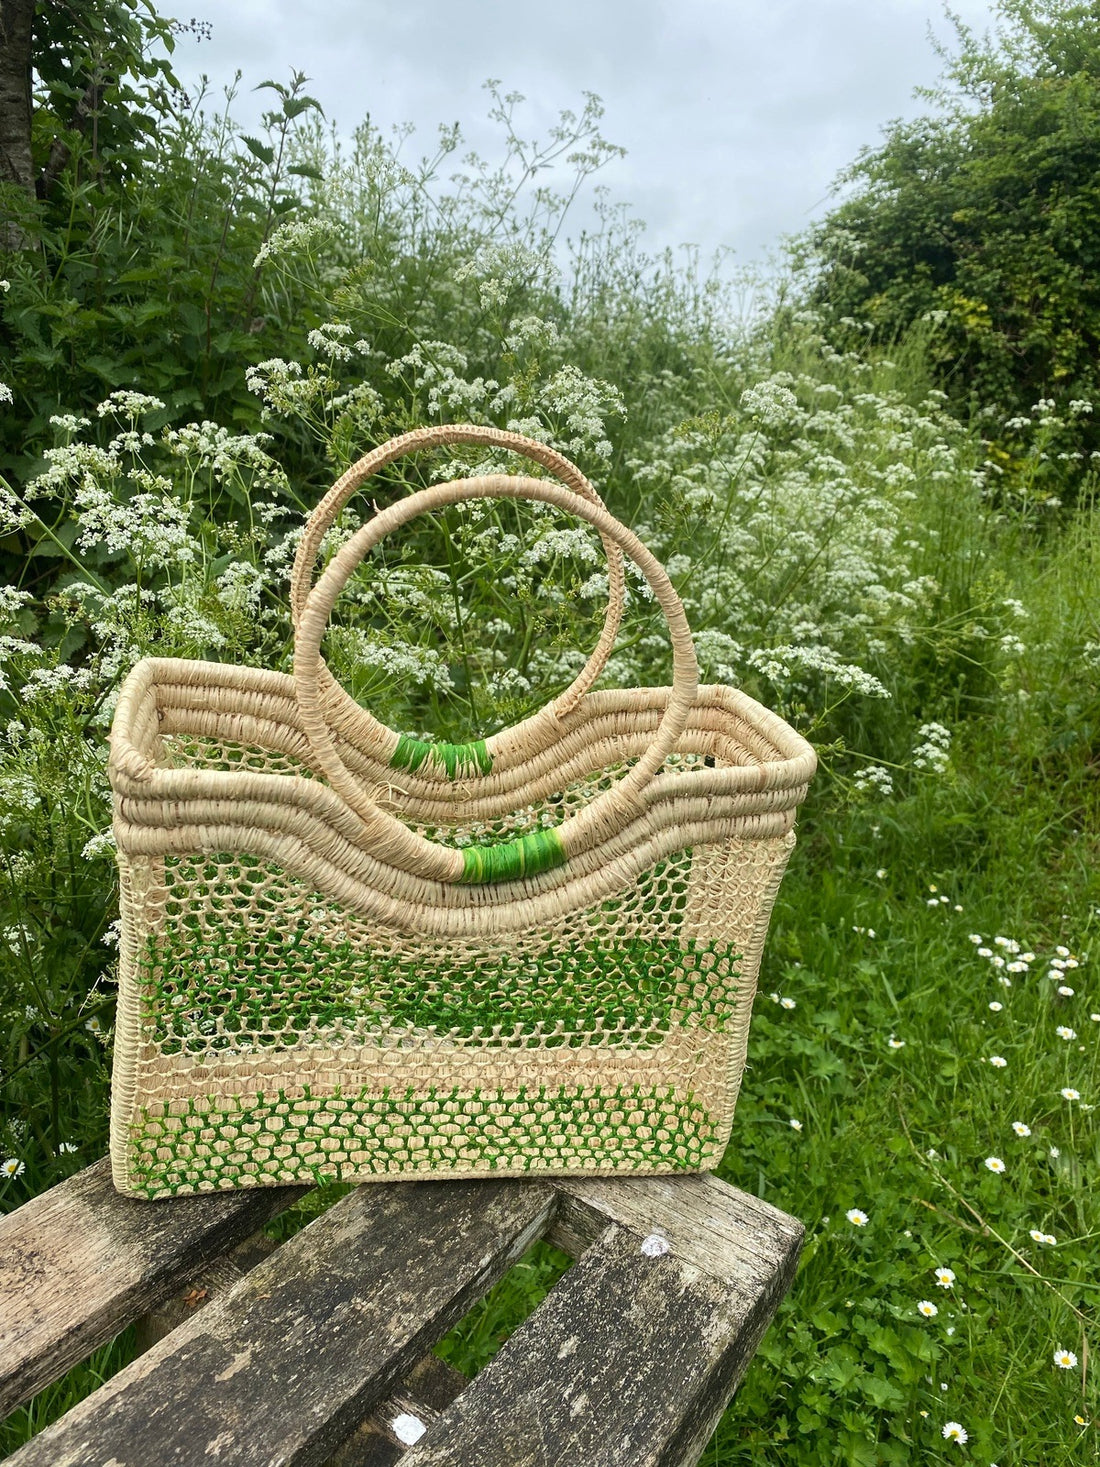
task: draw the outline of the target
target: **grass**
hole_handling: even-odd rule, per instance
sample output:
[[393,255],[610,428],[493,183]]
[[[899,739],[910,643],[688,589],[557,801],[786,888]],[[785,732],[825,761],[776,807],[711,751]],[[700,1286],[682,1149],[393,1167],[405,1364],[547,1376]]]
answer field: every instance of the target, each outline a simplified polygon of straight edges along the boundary
[[[42,443],[48,412],[81,412],[90,423],[58,430],[42,522],[18,503],[2,546],[13,575],[3,603],[0,708],[0,1208],[7,1210],[99,1157],[105,1148],[111,992],[106,940],[115,914],[103,759],[107,710],[120,673],[142,652],[276,665],[285,648],[285,576],[300,511],[363,446],[428,420],[508,421],[514,410],[591,471],[608,501],[665,560],[689,607],[707,679],[740,684],[809,733],[823,754],[772,923],[734,1136],[720,1175],[803,1219],[808,1237],[797,1279],[705,1455],[706,1467],[857,1467],[930,1462],[1066,1467],[1100,1459],[1095,1376],[1100,1073],[1100,530],[1095,471],[1066,462],[1062,510],[990,469],[984,439],[936,405],[918,336],[881,357],[834,349],[778,284],[756,330],[732,340],[720,291],[640,257],[612,225],[578,254],[574,282],[557,292],[525,260],[497,194],[447,200],[439,233],[422,223],[433,177],[399,180],[379,142],[356,192],[316,137],[317,206],[338,243],[295,247],[289,235],[263,277],[266,295],[286,286],[292,362],[258,396],[244,385],[244,366],[283,339],[270,310],[272,337],[226,347],[223,392],[161,408],[96,405],[100,389],[18,355],[11,441]],[[513,521],[484,521],[455,570],[447,538],[439,577],[387,590],[387,612],[355,602],[363,643],[335,670],[370,674],[373,710],[399,729],[480,739],[488,708],[510,723],[573,680],[589,561],[531,563],[508,546]],[[536,1250],[440,1348],[473,1374],[551,1285],[561,1259]],[[7,1421],[0,1445],[10,1449],[101,1382],[134,1348],[123,1336]],[[667,648],[638,599],[608,677],[619,686],[664,679]],[[193,376],[190,339],[141,329],[165,357],[105,375],[156,390]],[[424,994],[394,975],[410,1023],[481,1023],[480,995]],[[232,469],[213,420],[182,437],[154,437],[191,413],[279,434],[271,449],[301,492],[247,439]],[[212,206],[206,279],[218,279],[222,249],[240,249],[232,278],[255,281],[254,240],[238,246]],[[638,1023],[661,1025],[671,985],[647,970],[635,997]],[[254,1026],[260,1008],[212,958],[202,977]],[[592,1017],[600,1002],[581,973],[555,997],[570,1017]],[[270,953],[274,1017],[302,1021],[274,978],[301,953]],[[453,607],[448,585],[472,628],[458,653],[441,639]],[[102,238],[143,238],[120,195]],[[191,157],[161,157],[142,177],[192,178]],[[326,1188],[275,1226],[283,1237],[339,1191]],[[14,281],[8,309],[35,320],[26,271]],[[931,721],[946,732],[934,759],[914,757]],[[306,346],[301,323],[329,321],[329,345]],[[100,330],[73,298],[72,330]],[[1042,413],[1028,430],[1036,457],[1046,444]],[[519,233],[537,255],[544,240],[534,224]]]

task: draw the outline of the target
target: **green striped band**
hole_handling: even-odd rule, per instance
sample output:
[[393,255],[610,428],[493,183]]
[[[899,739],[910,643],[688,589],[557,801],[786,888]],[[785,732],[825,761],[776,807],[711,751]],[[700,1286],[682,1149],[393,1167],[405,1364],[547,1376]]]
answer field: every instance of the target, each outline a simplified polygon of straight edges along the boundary
[[563,864],[567,857],[559,832],[554,828],[535,830],[515,840],[492,846],[471,846],[463,849],[464,869],[459,881],[470,884],[506,881],[537,874]]
[[401,735],[390,761],[390,767],[414,772],[427,761],[444,767],[450,780],[469,775],[489,773],[492,767],[492,756],[487,749],[485,740],[463,744],[433,743]]

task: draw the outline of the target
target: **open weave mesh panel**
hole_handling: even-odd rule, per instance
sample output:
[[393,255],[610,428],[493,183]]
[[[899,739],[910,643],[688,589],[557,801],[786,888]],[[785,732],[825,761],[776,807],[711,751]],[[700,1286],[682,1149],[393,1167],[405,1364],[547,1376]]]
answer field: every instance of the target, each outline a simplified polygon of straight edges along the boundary
[[[245,1185],[366,1178],[394,1173],[464,1176],[529,1172],[696,1170],[716,1163],[732,1115],[762,939],[757,929],[790,847],[783,838],[720,842],[674,853],[609,898],[581,904],[539,928],[445,939],[386,927],[274,863],[235,851],[135,859],[124,872],[124,907],[137,938],[128,976],[141,1017],[129,1142],[128,1187],[150,1198]],[[574,783],[541,806],[486,825],[424,831],[437,839],[486,841],[567,817],[619,774],[619,766]],[[301,775],[307,771],[287,754],[172,735],[164,750],[174,762]],[[669,764],[687,774],[703,760],[689,757]]]

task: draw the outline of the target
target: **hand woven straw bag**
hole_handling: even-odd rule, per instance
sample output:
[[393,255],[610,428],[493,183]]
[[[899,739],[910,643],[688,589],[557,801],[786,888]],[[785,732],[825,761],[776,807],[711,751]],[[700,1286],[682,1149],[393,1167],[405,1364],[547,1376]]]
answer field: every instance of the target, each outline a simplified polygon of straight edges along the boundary
[[[719,1160],[730,1133],[761,952],[773,900],[794,840],[792,825],[816,762],[808,744],[760,704],[731,687],[698,685],[693,643],[680,600],[657,560],[608,512],[581,473],[560,455],[515,434],[467,425],[410,432],[362,459],[334,486],[306,527],[291,581],[296,624],[293,675],[199,661],[145,658],[125,681],[113,723],[110,762],[122,897],[121,969],[113,1084],[111,1150],[117,1187],[147,1199],[253,1185],[590,1171],[640,1174],[707,1169]],[[610,600],[601,640],[571,688],[536,716],[474,745],[426,744],[383,727],[336,684],[319,654],[336,596],[360,561],[388,534],[429,510],[484,498],[540,500],[595,526],[608,552]],[[401,499],[363,524],[310,586],[322,538],[363,480],[405,452],[451,443],[482,444],[524,453],[560,480],[496,474],[436,485]],[[624,552],[643,573],[670,626],[672,686],[592,692],[620,624]]]

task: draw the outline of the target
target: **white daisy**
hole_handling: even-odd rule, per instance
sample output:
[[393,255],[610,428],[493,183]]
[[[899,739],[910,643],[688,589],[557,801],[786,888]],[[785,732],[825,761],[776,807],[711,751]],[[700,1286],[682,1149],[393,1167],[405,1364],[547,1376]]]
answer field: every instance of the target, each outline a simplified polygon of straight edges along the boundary
[[997,1174],[1004,1173],[1006,1169],[1003,1160],[995,1156],[986,1157],[984,1164],[987,1169]]
[[922,1300],[917,1303],[916,1308],[921,1315],[927,1318],[935,1317],[939,1312],[937,1306],[929,1300]]
[[803,1123],[799,1120],[791,1117],[788,1123],[791,1129],[797,1131],[801,1131],[803,1128]]
[[1058,1026],[1056,1030],[1057,1035],[1064,1040],[1071,1040],[1076,1039],[1077,1035],[1073,1029],[1067,1026]]
[[947,1421],[942,1428],[942,1436],[947,1440],[954,1441],[960,1444],[965,1444],[968,1440],[968,1433],[960,1423],[952,1421]]
[[1076,1356],[1072,1351],[1059,1347],[1054,1353],[1054,1364],[1060,1368],[1065,1369],[1072,1369],[1077,1366],[1078,1361]]
[[788,1010],[793,1010],[796,1006],[796,1000],[785,996],[780,999],[780,1006]]
[[1031,1135],[1031,1129],[1027,1124],[1020,1121],[1016,1121],[1012,1123],[1012,1129],[1018,1137],[1027,1137]]
[[1061,1097],[1069,1101],[1076,1101],[1080,1099],[1080,1092],[1072,1087],[1065,1087],[1060,1091]]
[[991,1066],[1001,1069],[1007,1067],[1007,1061],[1003,1056],[995,1055],[990,1057],[989,1062]]
[[956,1279],[956,1274],[949,1268],[939,1267],[934,1270],[937,1285],[947,1289],[951,1288]]
[[25,1163],[21,1159],[10,1157],[0,1163],[0,1174],[5,1178],[16,1178],[23,1174],[25,1167]]
[[868,1215],[858,1208],[854,1208],[847,1211],[845,1215],[848,1221],[855,1226],[862,1227],[866,1225],[869,1220]]
[[1003,1004],[998,1001],[991,1001],[988,1006],[990,1011],[997,1013],[1003,1011]]

